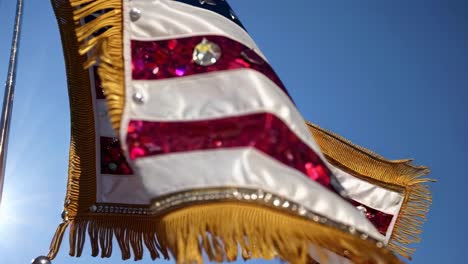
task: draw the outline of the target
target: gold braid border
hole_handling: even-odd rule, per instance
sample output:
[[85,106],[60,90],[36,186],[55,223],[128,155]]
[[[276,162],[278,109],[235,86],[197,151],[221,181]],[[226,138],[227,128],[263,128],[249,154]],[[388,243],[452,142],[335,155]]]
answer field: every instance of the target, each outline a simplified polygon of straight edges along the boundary
[[426,215],[432,202],[431,192],[425,183],[434,181],[427,178],[421,178],[426,175],[431,171],[426,167],[413,165],[411,160],[388,160],[366,149],[356,145],[336,134],[323,129],[307,121],[309,129],[326,157],[333,165],[357,177],[382,187],[400,192],[405,196],[400,213],[396,222],[389,244],[389,248],[395,252],[411,260],[411,255],[415,253],[415,248],[410,248],[409,244],[420,242],[420,235],[422,231],[422,226],[426,219]]

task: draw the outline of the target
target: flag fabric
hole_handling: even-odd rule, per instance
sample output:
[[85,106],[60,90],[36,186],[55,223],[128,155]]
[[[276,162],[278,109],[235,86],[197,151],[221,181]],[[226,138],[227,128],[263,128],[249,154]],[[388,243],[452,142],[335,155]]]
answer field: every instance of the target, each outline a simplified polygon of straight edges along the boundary
[[388,161],[312,124],[306,124],[283,84],[225,0],[156,0],[52,0],[61,33],[67,72],[71,109],[72,133],[71,137],[69,177],[62,222],[53,239],[49,256],[55,258],[65,231],[70,231],[70,256],[81,256],[85,237],[89,236],[93,256],[110,257],[113,239],[117,240],[123,259],[141,259],[146,248],[153,259],[174,257],[179,263],[203,261],[202,252],[212,261],[231,261],[237,259],[239,248],[242,258],[280,258],[289,262],[300,262],[332,260],[337,263],[400,263],[393,251],[408,258],[413,251],[406,245],[418,241],[418,232],[430,202],[430,195],[421,176],[428,172],[426,168],[413,166],[409,161]]

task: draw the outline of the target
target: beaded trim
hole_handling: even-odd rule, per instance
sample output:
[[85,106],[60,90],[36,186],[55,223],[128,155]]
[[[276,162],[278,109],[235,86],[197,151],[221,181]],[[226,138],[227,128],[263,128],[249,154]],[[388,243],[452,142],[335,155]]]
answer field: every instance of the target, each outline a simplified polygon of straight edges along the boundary
[[150,214],[150,210],[148,208],[144,207],[128,207],[119,205],[101,204],[95,204],[95,205],[90,206],[89,211],[93,213],[110,214],[117,214],[138,215],[148,215]]
[[275,194],[261,190],[257,190],[244,188],[216,188],[200,190],[180,192],[161,198],[154,200],[150,210],[150,215],[156,215],[166,213],[169,211],[191,204],[225,201],[238,201],[248,203],[260,204],[291,214],[331,227],[361,238],[363,240],[368,240],[374,242],[380,249],[384,246],[383,242],[371,237],[366,233],[358,230],[353,226],[349,226],[332,220],[322,215],[313,212],[300,205]]
[[363,240],[368,240],[375,243],[378,248],[384,247],[384,243],[375,238],[371,237],[366,233],[356,229],[355,227],[336,222],[322,215],[316,213],[298,204],[288,200],[278,195],[258,189],[258,190],[243,188],[214,188],[192,191],[187,191],[171,194],[157,199],[153,201],[150,208],[146,207],[128,207],[119,205],[105,204],[98,204],[92,205],[88,210],[93,213],[109,214],[144,215],[151,216],[160,215],[181,207],[209,202],[232,201],[260,204],[318,223],[322,224],[327,226],[358,237]]

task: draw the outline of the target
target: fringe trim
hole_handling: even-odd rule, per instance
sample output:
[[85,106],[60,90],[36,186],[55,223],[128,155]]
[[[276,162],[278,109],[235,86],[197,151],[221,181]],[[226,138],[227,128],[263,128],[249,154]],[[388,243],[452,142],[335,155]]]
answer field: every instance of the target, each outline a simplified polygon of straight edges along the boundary
[[[77,41],[80,43],[79,50],[80,55],[88,54],[88,60],[83,64],[86,69],[98,64],[98,73],[100,77],[107,103],[109,116],[114,130],[118,133],[125,100],[124,77],[123,38],[123,27],[122,0],[69,0],[71,7],[76,8],[73,12],[73,20],[77,25],[75,30]],[[92,21],[85,24],[81,24],[84,18],[99,11],[105,12]],[[102,32],[99,34],[95,33]]]
[[431,192],[425,183],[435,181],[427,178],[421,178],[426,175],[431,171],[426,167],[413,165],[411,160],[388,160],[366,149],[356,145],[338,135],[323,129],[307,121],[310,131],[319,145],[326,158],[334,165],[346,171],[355,176],[379,186],[398,191],[404,194],[405,196],[401,210],[396,222],[393,233],[390,239],[389,248],[395,252],[406,258],[411,259],[411,255],[415,252],[414,248],[409,247],[410,244],[420,242],[420,235],[422,232],[422,226],[426,219],[426,215],[432,202]]
[[[203,263],[202,252],[206,253],[210,261],[222,262],[226,261],[231,262],[237,260],[239,249],[244,260],[255,258],[272,259],[278,257],[290,263],[310,263],[309,250],[312,245],[330,250],[340,255],[348,257],[355,263],[401,263],[388,249],[376,247],[375,243],[325,226],[274,210],[253,205],[225,202],[187,207],[160,217],[108,216],[97,215],[89,218],[78,218],[70,222],[70,255],[78,257],[82,254],[86,236],[90,238],[92,256],[110,257],[112,253],[112,240],[115,238],[122,253],[122,259],[126,260],[133,256],[134,260],[142,260],[145,246],[153,259],[174,257],[178,263]],[[55,256],[66,226],[60,226],[53,241],[49,256]],[[322,252],[322,263],[326,263],[326,254]]]

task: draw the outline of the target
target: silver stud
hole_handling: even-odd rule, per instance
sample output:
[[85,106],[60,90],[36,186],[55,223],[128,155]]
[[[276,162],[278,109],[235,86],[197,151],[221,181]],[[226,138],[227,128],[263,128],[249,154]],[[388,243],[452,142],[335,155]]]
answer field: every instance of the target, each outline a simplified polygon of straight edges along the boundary
[[364,233],[363,234],[362,233],[360,237],[362,240],[366,240],[368,237],[368,235]]
[[50,259],[46,256],[40,256],[36,258],[31,261],[32,264],[50,264],[52,263]]
[[91,205],[89,209],[91,213],[92,211],[93,213],[97,211],[97,206],[95,205]]
[[133,99],[135,103],[142,104],[144,103],[145,99],[143,93],[139,92],[135,92],[133,95],[132,99]]
[[379,241],[379,242],[376,243],[376,245],[378,248],[382,248],[383,247],[383,243]]
[[133,7],[132,9],[131,7],[130,14],[130,20],[133,22],[138,21],[136,20],[140,19],[141,15],[141,10],[139,8]]
[[220,46],[215,43],[210,41],[205,38],[199,44],[195,46],[193,53],[193,61],[197,64],[201,66],[209,66],[215,64],[220,58],[222,54],[222,52]]

